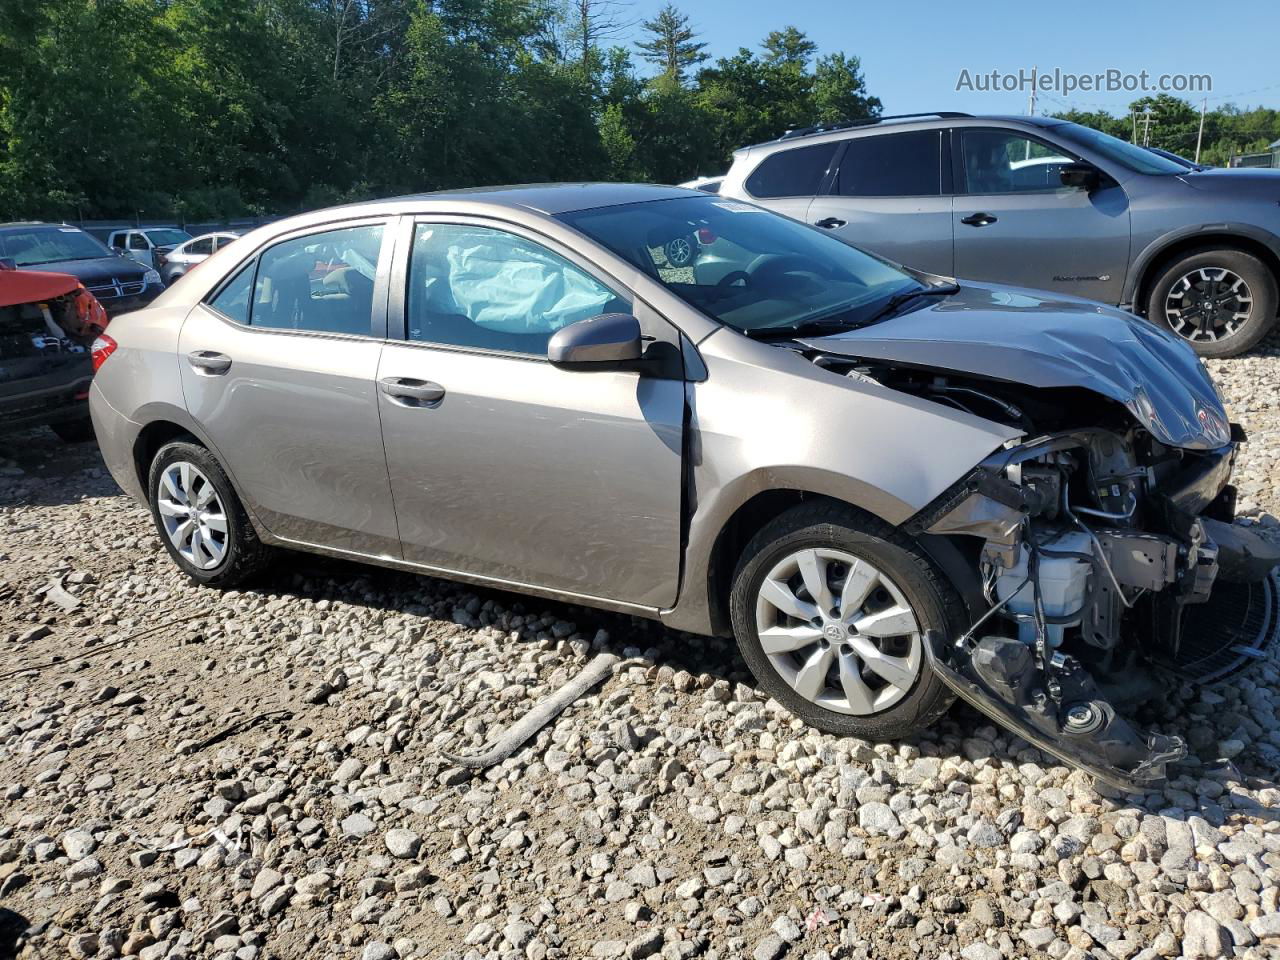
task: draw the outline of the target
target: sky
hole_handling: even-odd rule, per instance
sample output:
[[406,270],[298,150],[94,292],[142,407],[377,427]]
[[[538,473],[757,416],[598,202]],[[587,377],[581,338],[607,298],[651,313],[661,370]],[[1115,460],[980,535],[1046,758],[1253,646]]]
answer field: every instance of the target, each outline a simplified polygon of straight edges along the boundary
[[[1212,91],[1180,94],[1197,102],[1207,95],[1210,108],[1231,100],[1239,106],[1280,107],[1280,0],[1122,0],[1073,2],[919,2],[867,3],[850,0],[675,0],[715,57],[731,55],[744,45],[756,51],[766,32],[794,24],[818,44],[820,54],[842,51],[860,57],[870,92],[881,99],[886,114],[948,109],[978,113],[1026,113],[1028,92],[956,90],[963,69],[973,78],[996,70],[1010,74],[1055,70],[1085,75],[1112,70],[1135,75],[1146,69],[1153,83],[1163,74],[1208,74]],[[1063,91],[1041,92],[1036,112],[1056,112],[1070,105],[1086,110],[1105,109],[1122,116],[1139,93]],[[650,19],[667,0],[634,0],[634,16]]]

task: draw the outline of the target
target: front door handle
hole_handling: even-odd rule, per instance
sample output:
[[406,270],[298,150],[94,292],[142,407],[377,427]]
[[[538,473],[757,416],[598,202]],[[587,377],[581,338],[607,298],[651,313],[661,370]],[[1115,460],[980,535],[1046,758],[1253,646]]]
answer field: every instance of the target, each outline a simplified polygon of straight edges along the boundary
[[403,406],[416,407],[433,407],[439,405],[445,394],[444,387],[434,382],[410,378],[386,377],[379,380],[379,390],[393,402]]
[[846,225],[847,221],[834,217],[827,217],[815,222],[816,226],[826,229],[834,229]]
[[210,376],[224,375],[232,365],[232,359],[226,355],[212,351],[195,351],[188,354],[188,360],[191,366],[200,374]]
[[961,222],[967,225],[978,227],[985,226],[997,222],[998,217],[981,212],[977,212],[961,219]]

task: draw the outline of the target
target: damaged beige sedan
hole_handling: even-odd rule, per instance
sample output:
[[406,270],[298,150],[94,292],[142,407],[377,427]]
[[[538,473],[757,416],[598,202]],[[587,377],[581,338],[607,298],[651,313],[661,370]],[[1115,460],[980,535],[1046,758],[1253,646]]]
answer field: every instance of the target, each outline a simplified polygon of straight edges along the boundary
[[753,205],[677,188],[577,183],[428,195],[321,211],[265,226],[217,254],[145,310],[116,319],[90,400],[99,442],[115,479],[150,510],[171,557],[195,581],[222,588],[243,582],[278,548],[312,551],[655,618],[692,634],[733,634],[762,688],[809,724],[838,734],[897,739],[933,723],[957,695],[1032,743],[1126,790],[1149,789],[1186,750],[1173,733],[1138,731],[1125,711],[1181,679],[1218,680],[1258,658],[1280,629],[1273,547],[1233,521],[1232,461],[1244,434],[1229,423],[1209,374],[1185,343],[1137,317],[1084,300],[916,273]]

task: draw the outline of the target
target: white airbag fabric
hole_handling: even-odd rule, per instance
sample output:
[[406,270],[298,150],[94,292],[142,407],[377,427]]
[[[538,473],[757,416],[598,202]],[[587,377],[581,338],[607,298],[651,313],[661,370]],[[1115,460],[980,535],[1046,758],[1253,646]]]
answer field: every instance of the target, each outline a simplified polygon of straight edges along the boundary
[[448,286],[459,311],[475,323],[488,329],[516,333],[545,333],[600,313],[613,295],[583,273],[514,236],[486,230],[452,236],[447,250]]

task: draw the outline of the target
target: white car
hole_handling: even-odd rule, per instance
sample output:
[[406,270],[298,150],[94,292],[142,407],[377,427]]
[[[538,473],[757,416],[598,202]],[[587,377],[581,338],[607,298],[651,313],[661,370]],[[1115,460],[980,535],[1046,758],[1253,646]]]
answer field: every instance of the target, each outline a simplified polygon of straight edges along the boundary
[[720,175],[705,177],[699,177],[679,184],[679,186],[712,194],[718,194],[725,175]]
[[114,251],[149,267],[159,269],[161,257],[179,245],[191,239],[191,235],[184,230],[173,227],[149,227],[116,230],[109,235],[108,244]]
[[170,285],[191,270],[194,266],[237,239],[240,235],[230,232],[216,232],[198,236],[181,244],[162,256],[161,261],[158,267],[166,286]]

